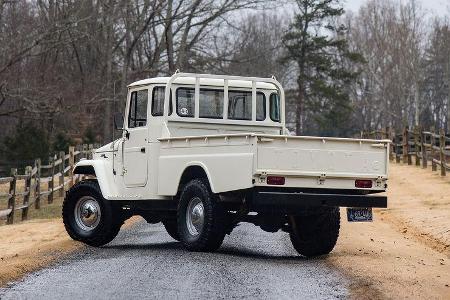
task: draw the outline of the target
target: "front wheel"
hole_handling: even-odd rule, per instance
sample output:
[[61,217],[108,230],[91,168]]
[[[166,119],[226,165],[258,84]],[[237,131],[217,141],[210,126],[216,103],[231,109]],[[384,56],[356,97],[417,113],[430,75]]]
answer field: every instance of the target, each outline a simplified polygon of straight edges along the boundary
[[332,251],[338,239],[340,227],[340,212],[338,207],[318,207],[317,209],[311,212],[311,214],[299,216],[290,216],[289,219],[291,229],[290,236],[292,244],[298,253],[307,257],[313,257],[327,254]]
[[193,251],[213,251],[218,249],[222,243],[226,233],[226,212],[217,200],[217,198],[211,191],[207,180],[203,179],[194,179],[186,184],[183,189],[180,198],[177,214],[178,231],[179,237],[182,242],[187,249]]
[[69,190],[64,200],[63,204],[62,215],[65,228],[71,238],[92,246],[101,246],[108,243],[113,240],[118,233],[124,220],[119,211],[115,210],[111,203],[103,198],[97,181],[93,180],[86,180],[78,183]]

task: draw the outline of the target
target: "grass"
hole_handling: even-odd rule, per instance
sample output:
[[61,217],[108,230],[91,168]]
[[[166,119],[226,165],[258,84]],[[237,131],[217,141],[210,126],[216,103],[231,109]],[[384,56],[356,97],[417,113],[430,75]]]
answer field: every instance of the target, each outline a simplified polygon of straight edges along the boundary
[[[41,196],[40,204],[40,209],[35,209],[34,203],[30,205],[28,212],[28,219],[52,219],[61,217],[61,209],[62,205],[63,197],[59,197],[59,191],[55,191],[53,199],[53,202],[49,205],[47,196]],[[21,222],[22,216],[22,211],[16,209],[14,217],[14,224]],[[0,210],[6,209],[8,206],[8,199],[5,197],[0,197]],[[16,192],[20,193],[24,191],[24,180],[17,181]],[[9,192],[9,184],[0,184],[0,194],[5,194]],[[23,202],[23,196],[18,196],[15,203],[16,207],[21,206]],[[41,182],[41,191],[48,191],[48,182]],[[6,220],[0,220],[0,226],[6,224]],[[56,179],[55,184],[56,186],[58,183],[58,179]],[[34,191],[32,191],[32,195],[34,195]]]
[[55,197],[53,203],[49,204],[45,201],[46,202],[41,202],[41,207],[40,209],[36,209],[33,207],[29,209],[28,214],[28,218],[31,219],[50,219],[57,218],[61,217],[61,214],[63,198],[61,197]]

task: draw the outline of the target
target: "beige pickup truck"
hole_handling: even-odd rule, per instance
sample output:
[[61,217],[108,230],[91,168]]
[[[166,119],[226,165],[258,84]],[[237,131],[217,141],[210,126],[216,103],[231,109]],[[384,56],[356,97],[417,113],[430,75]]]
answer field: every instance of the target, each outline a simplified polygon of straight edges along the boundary
[[96,150],[93,160],[79,161],[73,173],[89,175],[90,179],[78,183],[67,192],[63,207],[63,220],[68,233],[73,238],[94,246],[104,245],[115,237],[124,221],[132,215],[141,215],[150,223],[162,222],[168,232],[173,238],[182,242],[187,249],[198,251],[212,251],[219,248],[225,236],[240,222],[250,222],[269,232],[284,231],[289,233],[293,246],[303,256],[317,256],[329,253],[337,241],[340,225],[340,207],[348,207],[347,216],[350,221],[372,221],[372,207],[387,207],[387,197],[371,195],[386,191],[387,183],[389,141],[301,136],[290,136],[285,126],[285,101],[283,87],[273,78],[261,78],[199,74],[177,73],[170,77],[160,77],[142,80],[129,85],[125,116],[115,116],[115,126],[123,132],[120,138]]

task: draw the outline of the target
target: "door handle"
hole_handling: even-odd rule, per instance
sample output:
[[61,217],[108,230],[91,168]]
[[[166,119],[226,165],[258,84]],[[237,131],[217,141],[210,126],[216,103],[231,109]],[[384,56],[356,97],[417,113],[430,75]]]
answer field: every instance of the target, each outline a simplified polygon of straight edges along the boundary
[[146,149],[145,151],[145,147],[143,147],[139,150],[143,153],[145,153]]

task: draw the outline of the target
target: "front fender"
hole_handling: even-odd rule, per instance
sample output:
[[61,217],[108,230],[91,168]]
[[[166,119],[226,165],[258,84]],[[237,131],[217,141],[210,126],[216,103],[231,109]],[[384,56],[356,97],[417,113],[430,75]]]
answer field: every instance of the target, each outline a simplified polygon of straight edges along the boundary
[[95,176],[98,182],[102,194],[105,199],[110,199],[112,195],[117,195],[116,186],[115,188],[112,164],[108,161],[96,160],[81,160],[75,165],[73,174],[77,174],[90,175]]

